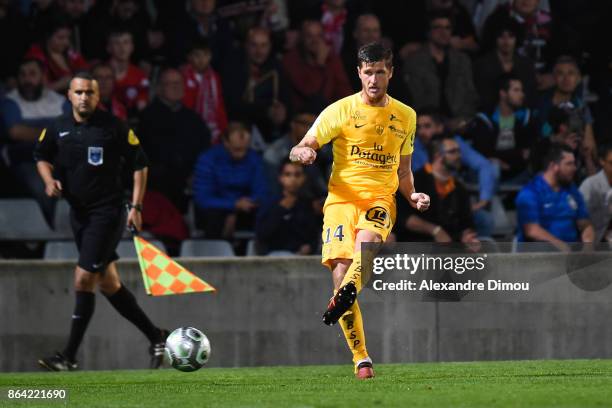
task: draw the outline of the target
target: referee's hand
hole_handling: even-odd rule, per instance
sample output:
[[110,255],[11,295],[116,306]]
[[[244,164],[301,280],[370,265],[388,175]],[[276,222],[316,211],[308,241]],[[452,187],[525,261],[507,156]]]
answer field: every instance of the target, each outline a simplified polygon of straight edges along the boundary
[[142,217],[141,212],[134,208],[131,208],[128,214],[127,223],[128,227],[132,226],[139,232],[141,231],[142,227]]
[[50,197],[61,197],[62,187],[60,180],[53,179],[45,183],[45,190],[46,194]]

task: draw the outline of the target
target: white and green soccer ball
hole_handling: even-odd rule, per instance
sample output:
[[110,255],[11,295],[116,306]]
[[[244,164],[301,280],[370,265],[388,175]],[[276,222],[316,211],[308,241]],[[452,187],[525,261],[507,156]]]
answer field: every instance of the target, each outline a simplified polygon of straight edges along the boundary
[[180,371],[189,372],[197,370],[206,364],[209,358],[211,351],[210,343],[207,337],[198,329],[191,327],[182,327],[173,331],[166,340],[165,349],[166,357],[172,367]]

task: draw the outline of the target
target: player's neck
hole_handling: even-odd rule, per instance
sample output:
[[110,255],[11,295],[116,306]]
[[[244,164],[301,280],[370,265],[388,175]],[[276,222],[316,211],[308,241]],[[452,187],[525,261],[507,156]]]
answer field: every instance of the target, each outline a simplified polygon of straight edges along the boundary
[[389,103],[389,98],[387,94],[386,93],[380,98],[376,100],[373,99],[368,97],[366,92],[362,90],[360,93],[360,98],[362,102],[363,103],[370,106],[377,107],[384,107],[388,105]]

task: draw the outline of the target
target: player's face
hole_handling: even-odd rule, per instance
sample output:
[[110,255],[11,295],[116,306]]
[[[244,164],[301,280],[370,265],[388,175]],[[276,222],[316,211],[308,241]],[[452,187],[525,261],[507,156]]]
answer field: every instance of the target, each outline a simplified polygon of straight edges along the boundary
[[64,53],[70,46],[70,39],[71,31],[67,28],[60,28],[54,32],[48,40],[47,44],[50,51],[58,53]]
[[279,177],[279,181],[284,191],[292,194],[296,194],[303,185],[305,181],[305,177],[303,167],[298,164],[286,164],[283,169]]
[[525,16],[529,16],[535,13],[538,7],[540,0],[515,0],[513,4],[514,8],[520,15]]
[[420,116],[417,115],[417,135],[421,141],[422,141],[426,144],[437,134],[442,133],[443,129],[443,125],[435,122],[431,117],[426,115]]
[[266,33],[257,31],[249,36],[246,46],[246,50],[248,58],[250,62],[256,65],[261,65],[266,62],[270,54],[271,48],[271,42],[269,37]]
[[71,81],[69,90],[68,91],[68,95],[69,99],[72,104],[74,113],[83,118],[87,118],[94,112],[99,101],[99,89],[97,81],[78,78],[76,78]]
[[129,61],[129,60],[133,52],[134,45],[133,47],[132,35],[125,33],[121,35],[114,36],[110,39],[109,44],[108,51],[112,58],[121,61]]
[[509,86],[508,90],[505,94],[506,100],[511,107],[515,109],[520,108],[523,104],[524,100],[524,96],[523,87],[521,82],[516,80],[511,80]]
[[457,142],[453,140],[448,139],[443,141],[443,150],[444,148],[443,157],[443,162],[446,168],[450,170],[456,170],[460,168],[461,162],[461,155],[459,146]]
[[212,13],[215,9],[216,1],[214,0],[191,0],[191,8],[196,14],[203,15],[208,15]]
[[210,51],[201,49],[195,49],[191,51],[188,58],[190,63],[196,72],[201,72],[205,71],[209,67],[211,59],[211,55]]
[[354,32],[354,36],[356,43],[358,47],[362,46],[366,44],[379,41],[381,38],[381,30],[379,20],[373,16],[368,15],[360,17],[357,21],[357,25]]
[[34,62],[30,62],[22,65],[19,69],[18,80],[18,88],[19,92],[23,98],[30,101],[38,99],[42,93],[44,77],[43,76],[43,72],[40,66]]
[[430,38],[431,42],[439,47],[446,47],[450,45],[451,38],[452,32],[452,26],[450,20],[447,18],[438,18],[431,21],[430,32]]
[[98,84],[99,88],[100,98],[103,100],[107,100],[111,98],[113,92],[115,79],[113,71],[110,67],[102,66],[95,69],[92,73]]
[[177,71],[172,70],[165,73],[162,78],[160,82],[160,96],[167,101],[171,103],[178,103],[183,99],[184,95],[184,85],[182,75]]
[[557,172],[557,179],[560,184],[565,186],[570,185],[573,181],[576,170],[576,163],[574,155],[575,154],[564,152],[562,157],[560,161],[556,166],[558,167]]
[[250,135],[247,131],[237,130],[230,133],[224,141],[224,145],[234,160],[240,160],[244,158],[247,154],[250,143]]
[[600,164],[606,175],[608,179],[608,180],[612,180],[612,151],[611,151],[602,159],[600,159]]
[[86,10],[85,9],[85,0],[65,0],[60,3],[64,12],[74,19],[78,18],[84,14]]
[[516,46],[516,37],[511,32],[505,31],[498,36],[497,41],[497,48],[502,54],[507,55],[513,54]]
[[373,62],[375,63],[363,64],[358,68],[358,74],[362,84],[362,89],[363,91],[371,102],[378,102],[384,97],[387,91],[389,81],[393,73],[393,68],[386,65],[384,61]]
[[324,42],[324,35],[322,26],[318,23],[308,23],[303,26],[302,33],[302,40],[306,51],[312,54],[317,54],[320,47]]
[[554,76],[557,88],[564,93],[573,93],[577,87],[580,80],[580,73],[575,65],[571,63],[563,63],[557,65],[554,69]]

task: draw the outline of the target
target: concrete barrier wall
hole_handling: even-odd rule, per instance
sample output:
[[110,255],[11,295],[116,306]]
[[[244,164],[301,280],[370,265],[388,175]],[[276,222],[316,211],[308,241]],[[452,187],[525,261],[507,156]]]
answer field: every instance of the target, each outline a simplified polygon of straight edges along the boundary
[[[480,298],[476,293],[465,296],[461,302],[420,302],[402,292],[379,292],[364,290],[359,298],[365,322],[368,349],[376,362],[401,362],[512,359],[569,358],[612,358],[612,285],[604,284],[585,290],[571,283],[567,273],[568,261],[554,254],[491,255],[487,269],[490,278],[511,275],[540,282],[527,293],[514,297],[502,293],[498,299],[490,296]],[[350,356],[339,327],[325,327],[320,318],[331,293],[331,281],[328,270],[320,266],[318,257],[284,258],[262,258],[225,260],[184,259],[183,264],[218,288],[218,293],[160,297],[154,298],[145,295],[137,262],[120,262],[119,269],[124,282],[157,325],[171,329],[188,324],[203,330],[211,340],[212,348],[211,366],[242,366],[350,363]],[[73,263],[44,262],[0,261],[0,371],[35,371],[37,358],[63,348],[67,337],[74,300],[72,285]],[[115,312],[104,297],[96,295],[96,310],[78,357],[84,369],[145,368],[148,363],[148,343],[143,335]],[[612,266],[606,259],[593,261],[588,266],[606,275]]]

